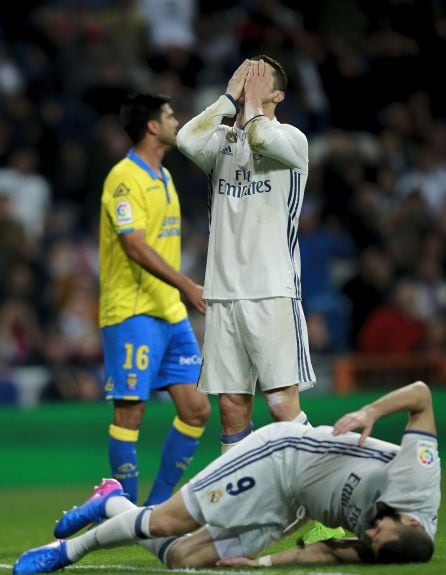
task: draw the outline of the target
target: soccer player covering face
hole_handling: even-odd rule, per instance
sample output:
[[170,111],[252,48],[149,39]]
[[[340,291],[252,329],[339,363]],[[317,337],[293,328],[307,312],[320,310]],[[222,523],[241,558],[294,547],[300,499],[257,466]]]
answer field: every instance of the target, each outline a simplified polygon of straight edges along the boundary
[[[128,97],[121,109],[122,124],[134,145],[126,157],[112,168],[105,181],[101,205],[100,240],[100,322],[104,349],[106,398],[113,400],[114,410],[113,420],[109,430],[109,456],[113,477],[119,480],[132,501],[137,502],[139,471],[136,448],[145,405],[153,390],[166,389],[174,401],[177,413],[164,444],[161,465],[146,504],[156,504],[168,498],[193,456],[209,413],[209,405],[206,397],[195,390],[201,363],[201,354],[180,293],[201,312],[205,311],[202,288],[180,273],[181,237],[181,217],[179,201],[171,174],[162,164],[165,153],[176,144],[177,121],[167,98],[155,94],[137,94]],[[59,536],[67,532],[62,527]]]
[[[416,382],[388,394],[356,411],[343,416],[335,425],[312,428],[296,422],[273,423],[254,432],[203,470],[166,502],[152,509],[136,507],[118,490],[93,496],[78,508],[69,511],[78,530],[91,521],[111,517],[83,535],[24,552],[14,566],[14,575],[50,572],[77,561],[93,550],[137,543],[154,553],[171,568],[242,565],[281,565],[319,563],[396,563],[429,561],[433,553],[440,496],[440,465],[431,395],[428,386],[422,382]],[[258,556],[271,544],[290,532],[289,525],[298,517],[301,523],[309,516],[332,526],[340,525],[356,534],[356,539],[332,539],[288,549],[272,555]],[[370,437],[374,422],[382,417],[400,411],[408,411],[409,419],[400,446]]]
[[[300,408],[298,393],[314,385],[315,379],[309,352],[306,324],[301,304],[300,259],[297,237],[298,224],[308,172],[308,146],[306,136],[294,126],[279,123],[275,116],[276,106],[284,100],[287,81],[286,73],[280,63],[266,56],[260,56],[243,62],[228,82],[226,93],[204,111],[181,128],[178,134],[178,148],[205,172],[210,182],[210,232],[204,291],[207,302],[203,364],[198,389],[205,393],[218,395],[222,429],[222,451],[227,449],[252,432],[251,413],[257,381],[264,394],[273,420],[306,422],[307,418]],[[233,127],[222,124],[223,118],[236,116]]]

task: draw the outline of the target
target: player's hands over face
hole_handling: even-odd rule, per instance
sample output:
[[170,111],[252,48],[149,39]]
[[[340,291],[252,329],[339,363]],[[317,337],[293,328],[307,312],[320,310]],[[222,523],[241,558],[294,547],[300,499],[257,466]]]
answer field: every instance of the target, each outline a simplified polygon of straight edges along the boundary
[[181,291],[192,305],[202,314],[205,314],[206,310],[206,302],[203,298],[203,286],[201,286],[188,279],[187,283],[186,283]]
[[333,428],[333,435],[340,435],[357,429],[361,430],[361,434],[359,442],[359,446],[363,447],[366,439],[370,435],[375,419],[372,411],[365,408],[347,414],[340,418],[335,424]]
[[278,93],[278,90],[274,90],[274,79],[272,67],[264,62],[262,59],[258,61],[250,61],[249,69],[245,84],[245,98],[250,98],[254,97],[260,99],[262,103],[272,102]]
[[236,70],[233,75],[229,81],[227,86],[226,93],[232,96],[237,102],[243,93],[245,82],[250,66],[250,62],[247,58]]
[[251,559],[247,557],[234,557],[236,558],[225,559],[217,561],[215,565],[218,566],[236,566],[240,565],[251,566],[257,566],[258,564],[257,560],[255,559]]

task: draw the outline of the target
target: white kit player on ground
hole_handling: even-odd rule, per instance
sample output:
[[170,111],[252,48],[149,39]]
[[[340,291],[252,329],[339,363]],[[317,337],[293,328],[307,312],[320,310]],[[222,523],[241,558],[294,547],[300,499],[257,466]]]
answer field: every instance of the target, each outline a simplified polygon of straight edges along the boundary
[[[376,401],[342,417],[335,425],[312,428],[295,422],[276,422],[257,430],[205,468],[168,500],[153,509],[137,507],[127,499],[116,480],[106,480],[84,504],[67,512],[56,525],[56,532],[67,537],[88,524],[110,517],[97,526],[74,538],[58,541],[23,553],[14,564],[14,575],[25,575],[53,571],[78,561],[90,551],[139,543],[157,556],[171,568],[241,565],[274,565],[300,563],[375,562],[380,563],[425,562],[432,557],[440,499],[440,466],[431,394],[427,384],[416,382],[385,395]],[[303,522],[308,516],[332,526],[341,525],[355,534],[357,539],[333,539],[293,548],[271,555],[258,558],[261,552],[284,535],[297,514]],[[374,423],[378,418],[400,411],[408,411],[409,418],[400,446],[369,437]]]

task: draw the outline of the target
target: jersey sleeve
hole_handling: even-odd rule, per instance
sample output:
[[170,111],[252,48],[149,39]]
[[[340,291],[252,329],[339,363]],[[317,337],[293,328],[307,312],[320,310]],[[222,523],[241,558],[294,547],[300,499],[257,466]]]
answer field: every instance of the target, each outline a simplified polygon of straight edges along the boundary
[[412,516],[422,524],[426,531],[433,539],[436,531],[438,510],[440,503],[440,464],[437,441],[436,437],[430,434],[414,431],[405,431],[401,445],[401,449],[389,465],[386,486],[377,501],[384,503],[400,512]]
[[208,175],[213,168],[219,149],[221,136],[221,132],[225,128],[220,126],[224,117],[233,117],[237,112],[235,104],[227,96],[222,95],[219,99],[197,116],[193,118],[180,129],[177,135],[177,145],[179,150],[199,167]]
[[131,178],[118,181],[112,178],[106,184],[106,192],[103,196],[102,202],[117,234],[122,234],[141,229],[146,229],[148,225],[148,215],[146,212],[142,196],[142,190],[139,184]]
[[245,126],[245,131],[252,151],[274,159],[280,162],[289,168],[296,168],[304,172],[308,172],[308,144],[306,136],[300,130],[293,126],[285,124],[281,124],[264,116],[259,116],[250,120]]

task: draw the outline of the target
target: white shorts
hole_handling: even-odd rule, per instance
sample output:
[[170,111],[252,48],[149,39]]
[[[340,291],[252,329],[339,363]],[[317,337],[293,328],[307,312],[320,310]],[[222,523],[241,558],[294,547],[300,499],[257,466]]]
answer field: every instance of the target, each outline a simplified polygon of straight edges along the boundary
[[[207,524],[220,557],[226,558],[240,554],[255,557],[264,549],[284,536],[284,530],[296,520],[296,513],[302,506],[293,493],[295,479],[290,471],[289,465],[299,468],[299,461],[289,448],[295,440],[308,432],[308,427],[294,422],[282,422],[262,427],[209,465],[181,489],[183,500],[191,516],[201,525]],[[299,519],[304,523],[307,515],[302,514]]]
[[257,381],[263,391],[298,385],[300,391],[312,387],[316,381],[310,357],[306,322],[300,300],[282,297],[258,300],[208,301],[205,319],[205,331],[203,351],[203,362],[197,390],[208,394],[239,393],[254,395]]

